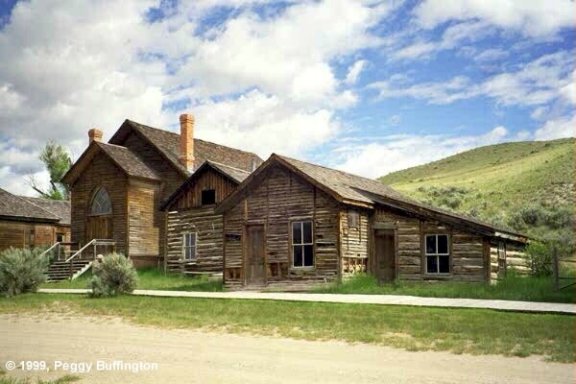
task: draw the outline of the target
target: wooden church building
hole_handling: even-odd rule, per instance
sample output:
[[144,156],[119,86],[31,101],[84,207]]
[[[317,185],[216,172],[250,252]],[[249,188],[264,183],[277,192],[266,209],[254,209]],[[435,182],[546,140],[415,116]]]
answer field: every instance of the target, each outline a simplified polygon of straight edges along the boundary
[[[236,169],[240,172],[250,172],[263,162],[257,155],[194,138],[194,117],[184,113],[180,118],[180,134],[143,125],[129,120],[125,121],[107,143],[102,142],[102,132],[96,128],[89,131],[89,145],[62,180],[71,188],[71,241],[85,245],[93,239],[107,239],[115,242],[117,251],[123,253],[132,259],[137,266],[152,265],[162,266],[166,249],[166,219],[161,207],[174,192],[180,188],[187,179],[207,161]],[[204,186],[211,191],[198,192],[206,198],[213,195],[220,198],[224,184],[212,187],[209,183]]]

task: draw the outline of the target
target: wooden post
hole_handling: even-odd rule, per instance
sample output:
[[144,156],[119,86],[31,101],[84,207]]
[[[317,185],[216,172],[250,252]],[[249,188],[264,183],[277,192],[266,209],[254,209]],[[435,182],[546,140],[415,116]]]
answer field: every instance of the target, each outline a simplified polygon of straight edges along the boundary
[[552,266],[553,270],[554,286],[556,290],[560,290],[559,283],[559,264],[556,246],[555,243],[552,248]]

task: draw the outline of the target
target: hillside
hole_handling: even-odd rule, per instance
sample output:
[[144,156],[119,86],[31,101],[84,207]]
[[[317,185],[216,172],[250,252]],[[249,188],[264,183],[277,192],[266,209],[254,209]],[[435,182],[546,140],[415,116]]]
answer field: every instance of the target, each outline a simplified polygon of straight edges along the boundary
[[522,230],[522,225],[515,225],[515,214],[532,206],[540,207],[543,212],[559,209],[572,211],[574,202],[574,180],[575,148],[576,140],[572,138],[540,142],[524,142],[508,143],[482,147],[455,155],[435,162],[393,173],[380,178],[382,182],[419,200],[435,205],[476,216],[491,222]]

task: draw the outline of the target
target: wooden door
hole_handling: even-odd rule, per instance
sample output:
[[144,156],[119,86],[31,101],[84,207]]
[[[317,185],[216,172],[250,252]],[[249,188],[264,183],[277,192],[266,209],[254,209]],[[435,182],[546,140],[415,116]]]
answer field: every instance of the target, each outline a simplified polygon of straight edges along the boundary
[[255,285],[264,284],[266,280],[265,267],[265,240],[264,225],[248,225],[246,228],[246,237],[247,237],[245,261],[246,277],[246,284],[251,285]]
[[87,219],[87,234],[86,243],[94,239],[113,239],[112,216],[110,215],[103,215],[101,216],[89,216]]
[[375,230],[374,235],[374,243],[375,247],[374,252],[374,273],[378,280],[382,282],[390,282],[394,280],[395,276],[395,235],[394,230],[390,229],[384,230]]

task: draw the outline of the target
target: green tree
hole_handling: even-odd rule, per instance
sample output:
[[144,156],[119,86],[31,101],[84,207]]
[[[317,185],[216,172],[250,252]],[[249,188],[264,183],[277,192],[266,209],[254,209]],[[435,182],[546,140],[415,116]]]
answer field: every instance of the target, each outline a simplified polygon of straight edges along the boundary
[[63,146],[53,141],[49,141],[45,146],[39,158],[45,164],[50,176],[50,185],[49,189],[45,190],[38,186],[36,182],[32,179],[32,188],[46,198],[56,200],[65,200],[69,199],[69,191],[68,186],[61,182],[63,177],[70,168],[72,163],[69,153]]

